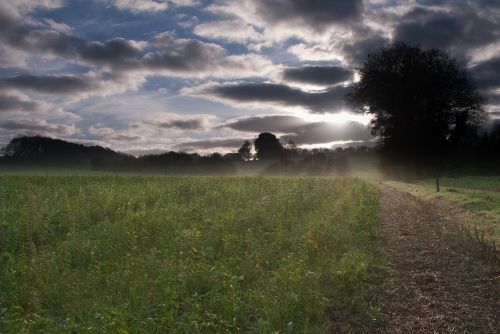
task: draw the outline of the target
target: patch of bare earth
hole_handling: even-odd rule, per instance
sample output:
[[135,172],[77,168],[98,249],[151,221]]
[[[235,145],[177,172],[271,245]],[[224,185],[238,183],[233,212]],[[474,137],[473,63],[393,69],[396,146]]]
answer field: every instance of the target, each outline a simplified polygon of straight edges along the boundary
[[384,333],[498,333],[500,326],[498,316],[500,311],[498,275],[469,252],[461,241],[460,230],[449,218],[449,213],[427,202],[383,184],[380,184],[380,227],[379,235],[382,253],[390,268],[378,274],[379,278],[376,304],[389,316],[384,326],[375,331]]

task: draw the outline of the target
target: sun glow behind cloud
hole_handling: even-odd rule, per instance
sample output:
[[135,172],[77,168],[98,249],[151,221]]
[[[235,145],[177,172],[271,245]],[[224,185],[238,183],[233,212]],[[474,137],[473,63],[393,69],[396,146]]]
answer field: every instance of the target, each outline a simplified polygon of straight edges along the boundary
[[[92,1],[34,0],[0,0],[0,147],[20,133],[45,134],[82,142],[94,142],[120,150],[154,150],[184,147],[197,150],[217,148],[236,150],[242,138],[252,139],[260,132],[269,131],[312,147],[359,140],[370,141],[370,135],[364,135],[371,116],[350,111],[343,98],[353,84],[360,80],[355,68],[361,66],[368,53],[388,44],[395,38],[424,47],[439,47],[450,51],[467,65],[488,100],[492,117],[497,117],[500,106],[499,55],[500,7],[491,0],[396,1],[362,0],[343,1],[265,0],[106,0]],[[223,126],[229,121],[243,123],[239,117],[254,117],[244,125],[259,124],[240,132]],[[197,116],[206,118],[210,122],[194,121]]]
[[306,121],[311,122],[324,122],[336,124],[346,124],[352,122],[356,122],[365,125],[365,126],[369,124],[372,118],[370,115],[366,114],[350,112],[346,110],[336,113],[331,113],[315,114],[309,113],[305,111],[296,111],[295,114],[300,117]]

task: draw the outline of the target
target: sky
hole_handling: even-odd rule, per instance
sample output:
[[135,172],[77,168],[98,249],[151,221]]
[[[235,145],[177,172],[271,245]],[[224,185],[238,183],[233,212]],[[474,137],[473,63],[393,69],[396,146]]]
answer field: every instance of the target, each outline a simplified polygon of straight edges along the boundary
[[0,5],[0,147],[18,135],[42,135],[87,144],[94,144],[137,155],[174,150],[205,153],[235,151],[246,140],[252,140],[261,132],[273,132],[284,143],[291,141],[304,148],[374,144],[368,128],[369,116],[351,111],[342,98],[357,79],[355,68],[361,66],[366,55],[397,40],[430,48],[435,47],[447,50],[470,72],[477,86],[488,99],[487,109],[491,119],[500,118],[500,1],[484,0],[212,0],[1,0]]

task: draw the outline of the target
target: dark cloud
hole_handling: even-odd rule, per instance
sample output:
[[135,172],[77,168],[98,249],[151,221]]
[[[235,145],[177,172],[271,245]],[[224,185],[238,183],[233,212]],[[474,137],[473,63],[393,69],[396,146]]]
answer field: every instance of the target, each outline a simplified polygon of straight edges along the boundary
[[259,116],[242,118],[229,122],[223,126],[234,130],[250,132],[289,132],[296,128],[304,125],[305,121],[299,117],[284,115],[272,115],[268,116]]
[[341,48],[342,52],[345,56],[346,60],[353,66],[362,66],[368,54],[376,51],[382,47],[388,45],[390,42],[390,40],[370,30],[366,29],[362,29],[356,33],[356,39],[351,41],[347,41],[342,44]]
[[224,56],[225,50],[220,46],[191,39],[177,39],[174,34],[168,32],[157,35],[152,42],[158,47],[164,49],[163,51],[153,52],[146,54],[143,60],[144,67],[155,69],[169,69],[175,71],[190,71],[205,70],[214,66],[217,60]]
[[313,112],[324,112],[328,110],[338,110],[344,106],[343,97],[352,89],[349,87],[332,87],[326,90],[317,92],[308,92],[282,84],[262,83],[242,83],[240,84],[218,85],[206,86],[195,92],[195,94],[236,102],[245,103],[271,103],[283,106],[300,106],[308,109]]
[[500,58],[499,56],[489,59],[478,64],[471,68],[470,70],[474,79],[476,84],[486,98],[488,103],[494,105],[500,105]]
[[305,144],[310,144],[327,143],[335,141],[368,141],[373,139],[367,127],[357,122],[350,122],[341,124],[326,122],[309,122],[299,117],[287,115],[271,115],[269,116],[261,116],[247,117],[228,122],[225,127],[235,130],[257,133],[264,132],[285,133],[280,139],[284,142],[291,140],[300,145]]
[[120,38],[115,38],[104,42],[99,42],[95,41],[91,42],[87,42],[80,46],[77,51],[81,59],[92,63],[103,64],[113,67],[133,66],[142,52],[133,42]]
[[37,102],[26,100],[14,95],[0,95],[0,112],[3,111],[36,111],[41,108],[41,104]]
[[283,79],[288,81],[320,85],[325,85],[327,86],[336,84],[353,79],[353,74],[351,70],[340,66],[303,66],[305,67],[292,68],[288,68],[283,71]]
[[136,89],[144,81],[142,77],[128,76],[124,74],[111,72],[101,72],[97,73],[92,71],[87,73],[78,75],[43,75],[39,76],[26,74],[13,77],[0,78],[0,91],[5,90],[10,90],[31,91],[43,94],[51,94],[60,95],[75,100],[86,98],[90,96],[106,96],[112,94],[117,94],[124,91]]
[[489,59],[478,64],[471,68],[471,72],[475,80],[478,87],[485,89],[500,88],[500,56]]
[[10,28],[16,23],[16,18],[5,8],[0,4],[0,32],[1,32]]
[[237,148],[242,145],[245,140],[248,140],[248,138],[231,138],[227,139],[216,139],[202,140],[186,142],[175,145],[175,149],[186,150],[192,150],[203,149],[201,150],[220,148]]
[[92,88],[93,84],[92,82],[85,78],[65,75],[55,76],[45,76],[23,75],[9,78],[0,78],[0,88],[13,88],[33,90],[41,93],[60,94],[65,94],[86,91]]
[[44,120],[21,119],[17,120],[8,120],[0,123],[0,128],[13,132],[17,134],[34,135],[40,134],[41,135],[52,135],[61,136],[70,135],[74,134],[76,130],[74,125],[70,125],[52,124]]
[[479,16],[476,9],[464,3],[459,7],[452,11],[444,11],[421,7],[415,8],[400,18],[400,22],[394,32],[394,39],[412,43],[419,44],[425,47],[442,48],[452,48],[456,51],[467,51],[471,47],[476,47],[496,41],[500,36],[500,31],[498,17],[496,21],[484,16]]
[[4,37],[11,46],[22,50],[34,52],[47,53],[75,60],[83,61],[92,64],[99,65],[103,65],[115,68],[132,67],[142,53],[142,52],[136,43],[120,38],[114,38],[104,42],[94,41],[87,41],[58,31],[29,26],[20,26],[13,30],[8,32]]
[[344,23],[358,18],[362,10],[362,0],[263,0],[254,0],[257,10],[258,15],[270,24],[278,24],[282,23],[289,24],[296,22],[317,30],[322,30],[333,24]]
[[206,128],[207,122],[203,120],[199,119],[192,119],[190,120],[174,120],[166,122],[158,123],[157,126],[161,128],[176,128],[184,130],[197,130]]
[[138,135],[126,134],[115,133],[105,137],[107,138],[105,139],[120,141],[137,141],[142,139],[144,138]]
[[[49,54],[61,57],[71,61],[82,62],[87,65],[96,66],[103,66],[107,69],[118,73],[131,72],[146,74],[163,74],[168,73],[174,75],[199,77],[208,75],[233,77],[258,75],[264,69],[271,64],[268,60],[255,54],[232,56],[227,56],[225,49],[218,45],[191,39],[178,38],[173,32],[165,32],[155,35],[150,43],[114,38],[104,42],[94,41],[87,41],[58,31],[29,26],[21,26],[9,32],[3,37],[11,47],[35,53]],[[146,45],[150,47],[145,51]]]

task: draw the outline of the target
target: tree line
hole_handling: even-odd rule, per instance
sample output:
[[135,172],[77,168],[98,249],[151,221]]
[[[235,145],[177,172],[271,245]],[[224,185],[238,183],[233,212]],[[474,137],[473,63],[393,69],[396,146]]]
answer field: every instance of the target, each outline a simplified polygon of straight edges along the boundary
[[157,173],[172,175],[232,175],[236,174],[238,166],[242,167],[251,165],[255,163],[265,163],[263,174],[269,175],[298,174],[315,175],[346,174],[348,170],[348,156],[373,154],[373,150],[365,146],[356,148],[318,149],[307,150],[299,148],[292,142],[282,145],[278,138],[272,133],[260,133],[253,144],[249,141],[244,141],[237,152],[222,154],[215,152],[211,154],[203,155],[196,153],[177,152],[171,151],[159,154],[151,154],[138,157],[118,152],[99,146],[87,146],[62,140],[39,136],[25,136],[12,139],[2,150],[3,155],[0,159],[0,168],[18,170],[47,168],[131,172]]
[[[357,112],[372,115],[370,128],[377,141],[376,149],[360,149],[359,154],[377,153],[380,168],[387,176],[401,178],[419,178],[446,174],[463,173],[499,174],[500,170],[500,122],[489,119],[486,110],[487,99],[480,93],[468,72],[450,53],[437,49],[424,49],[399,41],[368,54],[362,66],[356,69],[360,79],[353,86],[353,91],[345,97],[345,101]],[[346,156],[359,150],[309,150],[300,149],[292,142],[283,145],[273,133],[260,133],[253,143],[245,141],[237,152],[222,155],[218,153],[207,155],[191,154],[173,151],[162,154],[145,156],[137,158],[97,146],[89,147],[41,137],[23,137],[13,139],[4,149],[4,156],[0,161],[2,166],[46,166],[149,171],[177,174],[234,174],[236,164],[257,161],[273,161],[264,172],[270,174],[284,174],[307,173],[320,175],[329,173],[346,174],[348,163]],[[490,129],[486,132],[484,125],[490,121]]]

